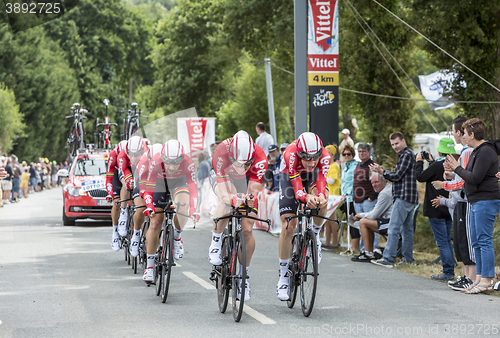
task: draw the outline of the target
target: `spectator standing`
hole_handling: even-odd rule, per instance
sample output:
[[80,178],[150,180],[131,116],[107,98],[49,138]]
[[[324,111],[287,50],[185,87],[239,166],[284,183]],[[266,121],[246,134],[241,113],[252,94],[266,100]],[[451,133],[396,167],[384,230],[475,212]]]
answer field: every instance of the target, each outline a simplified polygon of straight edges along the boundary
[[369,262],[374,259],[376,259],[376,253],[374,249],[374,242],[375,234],[387,235],[387,232],[393,208],[391,186],[382,175],[376,172],[371,172],[370,176],[370,180],[375,192],[379,193],[378,194],[377,202],[374,208],[369,212],[356,214],[353,218],[357,224],[359,221],[359,226],[362,238],[365,245],[365,249],[360,255],[356,255],[350,260],[358,262]]
[[[375,162],[370,157],[371,146],[366,143],[360,143],[358,146],[358,154],[361,162],[358,163],[354,172],[353,189],[353,193],[354,209],[356,214],[367,213],[373,209],[377,202],[377,198],[378,194],[374,190],[370,181],[370,171],[369,166]],[[374,240],[375,247],[378,247],[378,235],[377,233]],[[363,242],[361,242],[361,251],[364,250]]]
[[471,206],[471,214],[470,218],[472,242],[475,254],[476,264],[476,281],[467,289],[467,293],[474,294],[483,292],[492,288],[492,280],[495,275],[495,256],[493,248],[493,231],[495,219],[500,210],[500,189],[497,176],[499,166],[498,155],[493,144],[484,140],[486,128],[482,120],[475,118],[467,121],[463,124],[464,138],[468,146],[474,149],[465,169],[452,156],[448,155],[445,164],[445,170],[452,170],[464,179],[466,195]]
[[18,199],[21,195],[21,177],[22,173],[20,165],[18,161],[18,159],[15,155],[11,155],[11,159],[13,175],[12,180],[12,186],[11,201],[16,202],[18,202]]
[[[342,132],[343,139],[340,144],[339,147],[339,151],[341,155],[346,145],[350,145],[353,149],[354,147],[354,143],[351,137],[350,138],[350,133],[349,129],[343,129]],[[341,164],[340,166],[342,170],[345,168],[345,160],[342,155],[341,157],[340,155],[340,160]],[[355,155],[355,153],[353,156],[354,159]]]
[[58,163],[54,160],[51,165],[51,185],[52,187],[56,187],[58,182],[58,178],[57,175],[58,169],[56,163]]
[[[454,143],[450,138],[442,138],[436,150],[438,151],[440,157],[434,160],[429,152],[424,152],[425,158],[429,163],[428,169],[423,170],[424,157],[422,152],[417,154],[416,159],[416,179],[420,182],[425,182],[426,184],[423,207],[423,215],[428,218],[439,251],[443,269],[443,273],[438,275],[431,275],[431,278],[437,280],[452,280],[454,277],[454,260],[451,239],[452,220],[447,207],[441,206],[434,208],[431,201],[441,194],[433,187],[432,182],[441,179],[444,173],[444,169],[443,165],[446,154],[455,154]],[[443,197],[448,198],[450,194],[446,191],[441,191]]]
[[387,243],[381,259],[377,260],[370,261],[377,265],[392,268],[396,257],[400,232],[402,233],[402,245],[403,263],[413,263],[413,247],[414,231],[413,227],[414,217],[418,204],[418,194],[415,173],[415,156],[411,149],[406,143],[404,136],[401,132],[396,132],[390,135],[390,142],[393,149],[399,156],[394,172],[387,170],[375,163],[370,166],[371,170],[383,175],[385,179],[393,182],[392,190],[393,204],[393,209],[389,223]]
[[[331,158],[331,162],[327,176],[327,182],[329,191],[329,195],[341,196],[341,171],[339,166],[334,160],[334,158],[337,153],[337,145],[329,145],[324,148],[329,152]],[[335,222],[327,220],[324,224],[325,232],[325,244],[322,246],[327,249],[336,249],[339,247],[338,242],[338,229],[339,225]]]
[[289,145],[289,143],[282,143],[280,147],[280,153],[282,156],[285,150]]
[[23,198],[27,198],[28,196],[28,195],[29,175],[27,166],[25,167],[22,173],[21,178],[21,185],[20,183],[21,189],[21,194]]
[[210,155],[207,159],[207,163],[208,161],[211,170],[213,169],[212,166],[212,157],[216,148],[219,143],[220,145],[220,141],[216,141],[216,142],[210,145]]
[[35,168],[36,164],[35,163],[31,163],[29,170],[29,174],[30,186],[31,186],[33,190],[29,192],[33,193],[37,191],[38,182],[37,181],[37,173]]
[[[346,196],[344,203],[340,209],[345,213],[347,219],[350,215],[354,215],[355,213],[353,202],[353,190],[354,172],[357,166],[358,162],[354,158],[355,152],[353,147],[348,144],[343,148],[342,157],[344,158],[345,166],[342,172],[341,189],[342,195]],[[355,227],[350,227],[351,243],[351,248],[348,249],[347,252],[351,251],[351,253],[355,251],[359,251],[359,246],[360,236],[359,229],[353,228]]]
[[[453,215],[453,243],[456,261],[462,263],[463,276],[459,276],[456,281],[449,284],[452,289],[459,291],[469,287],[476,279],[476,267],[474,251],[472,244],[470,225],[470,203],[468,203],[464,188],[465,181],[455,173],[449,171],[453,176],[452,181],[444,181],[438,180],[433,182],[435,189],[444,189],[449,192],[453,197],[454,204]],[[463,147],[459,160],[462,168],[466,168],[473,149],[467,146],[462,128],[463,123],[469,119],[464,116],[458,116],[453,120],[452,129],[452,133],[456,143],[461,143]],[[448,202],[437,197],[434,201],[435,206]]]
[[282,156],[278,148],[278,146],[273,144],[274,145],[269,146],[268,151],[269,151],[270,163],[273,162],[272,166],[269,166],[272,172],[273,180],[273,188],[272,190],[276,192],[279,191],[279,180],[280,168],[282,157]]
[[4,167],[7,174],[7,176],[2,179],[2,201],[3,205],[11,204],[10,199],[12,188],[12,181],[13,173],[12,168],[10,164],[10,158],[6,157],[4,161],[5,166]]
[[255,139],[255,143],[261,147],[264,151],[266,156],[267,157],[269,153],[269,146],[275,144],[273,137],[264,130],[266,130],[266,126],[263,122],[259,122],[256,126],[256,131],[259,136]]
[[202,194],[202,188],[204,180],[209,177],[210,169],[210,165],[205,158],[206,158],[206,154],[204,152],[200,152],[198,155],[198,159],[199,163],[197,174],[198,194],[199,197],[198,202],[198,208],[201,204],[203,196],[204,197]]

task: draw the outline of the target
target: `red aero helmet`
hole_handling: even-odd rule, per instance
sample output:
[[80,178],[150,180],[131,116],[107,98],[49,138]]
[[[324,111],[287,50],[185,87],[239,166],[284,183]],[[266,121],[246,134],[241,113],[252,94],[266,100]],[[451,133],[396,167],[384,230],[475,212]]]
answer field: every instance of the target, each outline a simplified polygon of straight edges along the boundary
[[169,164],[179,164],[183,161],[184,149],[182,145],[179,141],[175,140],[168,140],[163,146],[161,150],[161,157],[163,162]]
[[233,137],[230,144],[229,149],[229,155],[230,159],[234,164],[247,165],[251,164],[254,159],[255,155],[255,146],[254,142],[251,137],[246,131],[240,130]]
[[126,150],[128,155],[131,156],[141,156],[145,149],[145,143],[143,139],[139,136],[133,136],[127,141]]
[[317,160],[321,155],[323,146],[321,141],[319,137],[315,134],[311,132],[303,132],[299,137],[297,141],[296,147],[298,156],[303,159],[308,160]]

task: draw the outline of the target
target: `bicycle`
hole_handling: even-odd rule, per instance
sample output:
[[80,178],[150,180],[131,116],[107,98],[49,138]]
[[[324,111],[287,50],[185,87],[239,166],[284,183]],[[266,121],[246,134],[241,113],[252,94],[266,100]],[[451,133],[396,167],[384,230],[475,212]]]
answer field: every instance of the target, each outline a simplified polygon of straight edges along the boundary
[[83,114],[92,114],[84,108],[78,103],[74,103],[71,109],[71,115],[65,117],[65,119],[73,118],[74,120],[72,125],[68,136],[67,143],[70,148],[70,154],[72,157],[77,155],[79,149],[85,149],[85,142],[84,138],[85,134],[83,119],[88,118]]
[[[127,228],[127,234],[124,236],[119,236],[120,245],[120,249],[124,249],[125,260],[128,266],[132,264],[132,269],[134,269],[134,260],[135,262],[135,268],[137,265],[137,257],[133,258],[130,254],[129,250],[133,233],[134,226],[133,219],[133,215],[135,211],[135,207],[133,203],[133,198],[128,198],[130,199],[120,200],[114,203],[118,205],[123,202],[127,202],[126,210],[127,214],[127,222],[126,220]],[[133,190],[129,190],[130,196],[131,196]]]
[[[110,100],[106,99],[102,102],[106,105],[106,114],[104,123],[99,123],[99,118],[96,119],[96,133],[94,134],[96,147],[100,149],[101,141],[104,149],[112,150],[112,146],[110,141],[112,136],[112,132],[110,126],[118,127],[118,124],[114,123],[110,123],[110,120],[108,116],[108,107],[109,101]],[[99,133],[99,127],[104,125],[104,130]]]
[[[140,130],[140,125],[139,118],[143,112],[142,110],[138,110],[138,104],[134,102],[131,105],[131,109],[129,109],[127,104],[127,110],[117,112],[122,113],[128,112],[127,118],[123,120],[124,129],[123,130],[122,139],[127,140],[131,137],[137,134]],[[148,116],[142,115],[142,117],[148,118]]]
[[[292,248],[289,263],[289,299],[287,303],[288,308],[293,308],[296,300],[298,286],[300,286],[301,304],[303,315],[307,318],[311,313],[314,305],[317,287],[318,269],[318,257],[316,235],[313,230],[313,217],[319,218],[336,222],[340,224],[340,220],[332,219],[318,215],[319,208],[311,209],[301,202],[296,216],[287,216],[287,229],[291,219],[298,218],[297,225],[292,240]],[[305,229],[303,229],[303,222],[305,221]]]
[[[239,322],[241,318],[244,306],[245,282],[248,277],[246,273],[246,260],[245,241],[241,226],[241,218],[247,218],[268,223],[269,226],[271,222],[269,219],[265,220],[250,216],[247,214],[251,210],[247,205],[242,208],[232,206],[228,216],[214,218],[215,226],[217,230],[217,225],[220,220],[229,219],[228,224],[221,238],[222,242],[221,251],[222,264],[219,266],[213,266],[210,277],[210,281],[215,281],[216,285],[219,311],[224,314],[227,308],[230,289],[232,291],[232,303],[233,317],[235,322]],[[237,299],[238,289],[239,283],[241,283],[241,299]],[[242,214],[241,211],[246,211],[246,214]]]

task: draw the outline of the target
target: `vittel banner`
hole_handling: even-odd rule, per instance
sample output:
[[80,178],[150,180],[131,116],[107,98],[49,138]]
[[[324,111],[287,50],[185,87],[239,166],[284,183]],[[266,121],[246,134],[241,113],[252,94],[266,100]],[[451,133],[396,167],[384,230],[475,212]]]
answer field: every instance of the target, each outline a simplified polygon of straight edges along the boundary
[[194,160],[200,151],[208,149],[210,145],[215,142],[215,118],[177,118],[177,129],[178,141],[184,146],[185,152],[189,154]]
[[308,0],[308,74],[310,118],[310,130],[319,135],[325,146],[333,142],[338,143],[338,102],[339,69],[338,58],[339,54],[338,17],[338,0]]

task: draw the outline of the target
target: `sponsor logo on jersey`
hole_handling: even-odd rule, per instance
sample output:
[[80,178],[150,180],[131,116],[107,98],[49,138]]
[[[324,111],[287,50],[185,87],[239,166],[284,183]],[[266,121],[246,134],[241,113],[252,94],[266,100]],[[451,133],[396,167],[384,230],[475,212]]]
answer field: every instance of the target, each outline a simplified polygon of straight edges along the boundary
[[258,170],[256,174],[259,180],[263,177],[266,171],[265,163],[268,161],[264,160],[261,160],[263,161],[258,162],[255,166]]

